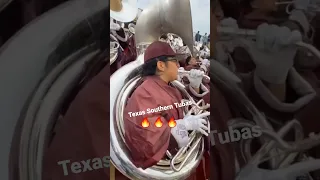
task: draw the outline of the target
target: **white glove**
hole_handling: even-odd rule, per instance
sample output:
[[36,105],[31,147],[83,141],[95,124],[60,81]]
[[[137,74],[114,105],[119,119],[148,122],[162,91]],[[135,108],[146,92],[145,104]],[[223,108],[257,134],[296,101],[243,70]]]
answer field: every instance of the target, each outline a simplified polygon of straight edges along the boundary
[[209,72],[208,71],[208,67],[202,64],[201,66],[200,64],[200,70],[204,72],[205,73]]
[[207,126],[207,121],[204,119],[203,118],[210,115],[209,111],[208,113],[205,113],[198,115],[195,116],[191,115],[186,116],[182,119],[176,120],[176,124],[177,123],[175,127],[171,129],[171,133],[176,140],[179,146],[179,147],[183,147],[187,145],[189,141],[188,131],[191,130],[195,130],[201,133],[206,136],[210,135],[209,134],[208,132],[209,130]]
[[203,59],[202,62],[203,65],[209,65],[210,63],[211,62],[207,59]]
[[223,27],[228,27],[238,29],[238,25],[236,20],[232,18],[227,18],[222,20],[221,20],[219,25]]
[[228,42],[218,41],[215,45],[215,56],[218,61],[223,63],[224,64],[228,64],[224,62],[227,62],[229,58],[228,53],[228,49],[225,44]]
[[[228,64],[225,62],[228,62],[229,58],[228,54],[229,52],[233,52],[234,48],[232,41],[230,41],[233,37],[228,36],[224,35],[224,36],[219,37],[219,41],[215,43],[215,49],[216,51],[215,56],[218,61],[223,63],[224,64]],[[226,18],[221,21],[220,24],[221,27],[226,27],[234,29],[239,29],[238,26],[237,22],[235,19],[231,18]]]
[[[221,20],[219,24],[220,27],[230,29],[239,29],[238,25],[236,20],[232,18],[227,18],[222,20]],[[230,38],[233,39],[234,37],[234,35],[225,35],[217,37],[220,39],[218,40],[230,40]]]
[[289,15],[289,20],[295,21],[299,23],[303,29],[305,35],[306,34],[309,32],[310,28],[310,24],[306,16],[303,11],[299,10],[293,10],[291,13],[290,17]]
[[200,70],[195,69],[191,69],[190,72],[187,77],[188,77],[189,83],[190,81],[190,86],[193,88],[199,88],[203,78],[204,72]]
[[[177,80],[181,82],[182,81],[181,74],[178,73],[178,77]],[[181,67],[177,70],[180,71],[184,71],[186,70],[182,67]]]
[[118,24],[113,22],[112,18],[110,21],[110,30],[114,30],[117,31],[121,29],[121,26]]
[[201,50],[200,52],[200,56],[203,57],[205,57],[206,53],[204,50]]
[[176,46],[175,49],[176,49],[176,53],[186,55],[188,56],[191,55],[191,52],[189,48],[187,47],[189,46]]
[[242,40],[247,46],[247,48],[253,60],[256,65],[256,74],[262,79],[270,83],[277,84],[281,84],[285,82],[287,77],[288,71],[292,68],[293,64],[294,57],[296,53],[297,48],[294,44],[302,39],[300,32],[296,31],[291,31],[286,27],[279,27],[275,25],[262,24],[258,27],[257,32],[256,42],[248,40]]
[[207,121],[204,119],[202,118],[209,116],[210,114],[210,112],[209,112],[198,115],[188,115],[184,117],[181,121],[177,120],[177,126],[180,125],[180,127],[185,127],[187,131],[192,130],[194,130],[199,132],[206,136],[210,135],[209,134],[208,132],[209,130],[207,126]]

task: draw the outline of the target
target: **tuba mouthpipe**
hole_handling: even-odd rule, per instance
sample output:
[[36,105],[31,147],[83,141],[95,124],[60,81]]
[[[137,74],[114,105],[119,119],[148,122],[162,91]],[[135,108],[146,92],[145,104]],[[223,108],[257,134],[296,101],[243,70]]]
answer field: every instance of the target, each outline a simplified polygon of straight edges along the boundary
[[[188,75],[190,72],[191,71],[179,70],[178,71],[178,72],[184,75]],[[203,75],[204,78],[206,78],[210,80],[210,77],[207,75]]]
[[[234,28],[228,27],[222,27],[220,26],[216,28],[218,32],[221,36],[226,35],[246,38],[255,39],[256,37],[256,32],[255,30],[241,29]],[[312,45],[301,41],[300,42],[296,42],[295,45],[306,49],[308,50],[314,55],[318,58],[320,58],[320,51]]]

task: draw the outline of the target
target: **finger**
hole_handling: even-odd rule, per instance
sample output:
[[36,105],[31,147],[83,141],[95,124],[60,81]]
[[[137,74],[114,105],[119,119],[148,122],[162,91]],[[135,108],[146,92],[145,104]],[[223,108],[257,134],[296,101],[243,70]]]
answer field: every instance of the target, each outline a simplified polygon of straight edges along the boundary
[[201,119],[205,117],[210,116],[210,112],[207,112],[197,115],[194,116]]
[[207,132],[201,129],[199,129],[199,132],[204,135],[207,136],[209,135]]
[[277,51],[277,46],[276,42],[277,38],[277,34],[279,29],[279,27],[275,25],[270,25],[268,29],[264,31],[264,41],[265,49],[269,51]]
[[199,71],[199,76],[203,77],[202,76],[204,75],[204,72],[200,70]]
[[195,73],[194,69],[191,69],[189,75],[190,73],[190,77],[195,77],[196,74]]
[[201,72],[202,71],[198,71],[196,77],[198,77],[198,78],[203,76]]
[[199,76],[201,71],[196,69],[195,71],[195,75],[198,76]]
[[[283,46],[280,42],[283,37],[282,36],[282,31],[285,31],[285,28],[281,28],[275,25],[273,25],[272,28],[269,33],[273,34],[272,39],[269,45],[270,49],[271,52],[275,52],[279,51],[279,49]],[[285,32],[290,34],[290,30],[289,32]]]
[[265,36],[264,38],[265,34],[265,31],[269,30],[268,29],[268,24],[264,23],[260,25],[259,25],[256,32],[256,44],[259,49],[264,49],[265,43],[265,38],[264,40]]
[[295,30],[293,31],[292,31],[290,39],[289,37],[289,41],[291,44],[295,44],[294,43],[302,41],[302,36],[300,32],[296,30]]
[[204,130],[204,131],[208,131],[209,130],[208,127],[202,124],[201,126],[200,124],[200,128]]
[[291,43],[290,40],[291,34],[292,34],[289,28],[285,27],[281,27],[279,30],[278,35],[279,39],[278,37],[278,43],[283,46],[289,45]]
[[207,124],[207,121],[204,119],[199,119],[202,124]]

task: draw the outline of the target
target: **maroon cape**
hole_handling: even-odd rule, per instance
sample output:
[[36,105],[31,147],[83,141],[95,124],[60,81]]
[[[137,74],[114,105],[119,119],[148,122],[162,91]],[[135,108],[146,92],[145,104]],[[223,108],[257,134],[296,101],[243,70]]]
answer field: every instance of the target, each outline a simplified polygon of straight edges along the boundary
[[[174,103],[180,103],[182,99],[180,92],[174,87],[170,86],[157,76],[150,76],[145,78],[143,83],[136,89],[128,101],[124,114],[125,120],[124,122],[126,131],[125,139],[130,150],[133,161],[137,167],[147,168],[155,164],[164,157],[165,153],[168,148],[171,137],[171,129],[168,125],[168,122],[172,117],[176,120],[183,119],[183,108],[176,108]],[[164,107],[170,105],[174,108],[168,110],[155,113],[148,113],[148,109],[153,109],[160,106]],[[146,116],[151,125],[147,128],[142,128],[141,123]],[[163,123],[162,128],[157,128],[154,124],[159,117]],[[129,112],[144,112],[142,116],[130,117]]]

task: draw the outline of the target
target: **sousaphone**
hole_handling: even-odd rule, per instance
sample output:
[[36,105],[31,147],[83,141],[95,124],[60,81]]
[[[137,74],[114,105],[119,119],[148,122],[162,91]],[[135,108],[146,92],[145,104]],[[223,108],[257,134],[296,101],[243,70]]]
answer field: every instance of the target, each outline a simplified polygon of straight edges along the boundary
[[[144,170],[134,165],[128,152],[129,151],[124,140],[125,132],[123,125],[124,117],[123,119],[124,110],[127,100],[130,95],[134,90],[140,78],[138,75],[132,76],[134,78],[127,79],[132,73],[144,63],[144,51],[151,43],[158,40],[161,35],[171,33],[179,36],[192,52],[193,46],[193,37],[190,0],[155,0],[151,6],[143,10],[137,22],[135,29],[135,37],[138,54],[138,59],[122,67],[111,76],[110,83],[111,87],[110,92],[110,112],[113,113],[110,117],[110,154],[112,164],[123,174],[129,178],[143,180],[143,179],[162,180],[186,179],[196,169],[202,158],[204,150],[204,142],[202,136],[194,131],[190,135],[190,141],[188,147],[180,149],[176,155],[172,155],[167,151],[167,158],[159,161],[156,165]],[[203,102],[195,102],[185,89],[183,85],[176,80],[173,84],[178,88],[185,97],[193,102],[193,111],[195,114],[206,113],[209,106],[204,105]],[[184,113],[191,113],[186,108]]]

